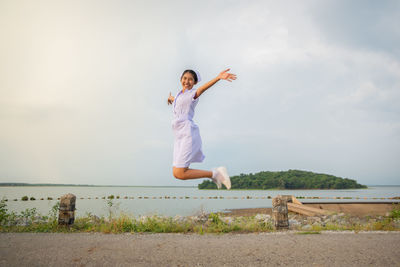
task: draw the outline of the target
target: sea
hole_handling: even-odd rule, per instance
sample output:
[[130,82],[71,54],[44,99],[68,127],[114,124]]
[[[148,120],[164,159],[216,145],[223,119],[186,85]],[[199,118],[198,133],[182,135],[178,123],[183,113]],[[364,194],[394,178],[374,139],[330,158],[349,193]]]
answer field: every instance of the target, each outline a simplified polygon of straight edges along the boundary
[[[0,198],[7,200],[7,206],[8,212],[19,212],[34,208],[42,215],[47,215],[63,194],[71,193],[76,196],[76,216],[83,216],[89,214],[100,216],[107,216],[111,212],[115,214],[124,214],[135,217],[156,215],[163,216],[189,216],[212,212],[225,212],[232,209],[272,207],[272,198],[278,195],[293,195],[303,202],[384,202],[392,201],[400,203],[399,199],[393,201],[392,197],[400,197],[400,186],[370,186],[366,189],[320,190],[200,190],[196,187],[162,187],[118,186],[0,186]],[[20,200],[24,195],[30,199],[26,201]],[[108,199],[111,195],[115,196],[113,200]]]

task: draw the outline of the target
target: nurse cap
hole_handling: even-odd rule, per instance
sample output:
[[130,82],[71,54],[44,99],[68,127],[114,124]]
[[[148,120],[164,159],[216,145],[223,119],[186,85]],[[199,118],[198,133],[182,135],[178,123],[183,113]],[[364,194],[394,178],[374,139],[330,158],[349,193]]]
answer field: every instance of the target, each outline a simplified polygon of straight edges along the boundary
[[197,76],[197,81],[198,79],[197,83],[199,83],[201,81],[201,77],[199,72],[195,70],[193,71],[195,72]]

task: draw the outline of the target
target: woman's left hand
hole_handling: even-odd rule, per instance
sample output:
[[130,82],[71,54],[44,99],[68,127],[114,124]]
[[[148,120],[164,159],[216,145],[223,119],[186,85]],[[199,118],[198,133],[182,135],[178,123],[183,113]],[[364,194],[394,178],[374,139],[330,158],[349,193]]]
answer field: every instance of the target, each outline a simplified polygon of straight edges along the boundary
[[229,68],[225,70],[220,73],[217,77],[219,79],[227,80],[227,81],[231,82],[232,80],[236,80],[236,75],[231,73],[228,73],[228,72],[230,69]]
[[172,104],[175,98],[173,98],[175,97],[171,95],[171,93],[170,91],[169,96],[167,100],[168,105]]

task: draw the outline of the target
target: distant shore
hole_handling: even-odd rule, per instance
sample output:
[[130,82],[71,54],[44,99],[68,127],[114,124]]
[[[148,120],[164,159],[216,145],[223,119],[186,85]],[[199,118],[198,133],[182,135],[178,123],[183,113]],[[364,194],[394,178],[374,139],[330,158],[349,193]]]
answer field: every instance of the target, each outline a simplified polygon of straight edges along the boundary
[[135,185],[100,185],[80,184],[61,184],[41,183],[0,183],[0,187],[23,186],[46,186],[50,187],[51,186],[60,187],[64,186],[69,187],[125,187],[154,188],[197,188],[197,186],[159,186]]
[[[68,187],[127,187],[148,188],[198,188],[198,186],[162,186],[140,185],[105,185],[83,184],[64,184],[42,183],[14,183],[10,182],[8,183],[0,183],[0,187],[34,186],[43,186],[52,187],[50,186],[59,187],[65,186]],[[365,185],[369,188],[359,188],[337,189],[323,189],[325,188],[319,189],[314,188],[306,189],[282,189],[278,188],[262,189],[230,189],[236,191],[260,191],[258,190],[267,191],[279,191],[286,190],[290,191],[313,190],[349,190],[368,189],[371,187],[400,187],[400,185]],[[204,189],[200,189],[205,191],[210,190],[216,191],[217,189],[208,188]],[[226,191],[225,189],[222,190]]]

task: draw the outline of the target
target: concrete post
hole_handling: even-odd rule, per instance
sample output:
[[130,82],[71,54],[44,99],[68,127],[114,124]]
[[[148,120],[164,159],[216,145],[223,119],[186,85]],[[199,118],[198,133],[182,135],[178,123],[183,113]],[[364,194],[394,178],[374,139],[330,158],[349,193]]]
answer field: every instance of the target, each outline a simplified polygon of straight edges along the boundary
[[74,222],[75,209],[76,197],[75,195],[68,193],[70,194],[63,195],[60,199],[59,215],[58,220],[58,224],[61,225],[72,225]]
[[272,199],[272,207],[273,205],[272,213],[273,217],[274,225],[277,230],[286,229],[290,228],[289,227],[288,216],[287,197],[283,197],[279,195],[278,196]]

